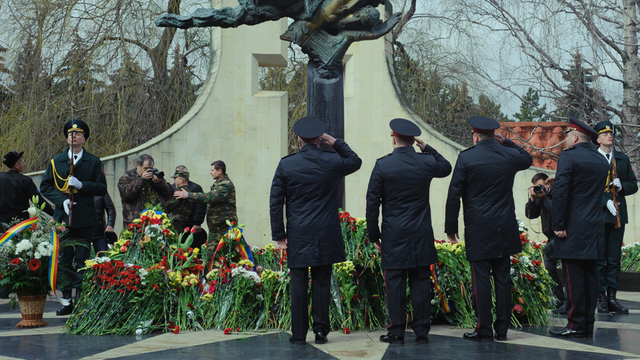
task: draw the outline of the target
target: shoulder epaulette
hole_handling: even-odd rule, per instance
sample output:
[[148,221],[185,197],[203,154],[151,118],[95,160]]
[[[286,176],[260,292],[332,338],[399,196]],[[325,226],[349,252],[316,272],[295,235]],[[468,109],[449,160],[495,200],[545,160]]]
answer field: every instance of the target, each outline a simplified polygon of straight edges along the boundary
[[390,153],[388,154],[383,156],[377,159],[378,160],[380,160],[388,157],[392,155],[392,153]]

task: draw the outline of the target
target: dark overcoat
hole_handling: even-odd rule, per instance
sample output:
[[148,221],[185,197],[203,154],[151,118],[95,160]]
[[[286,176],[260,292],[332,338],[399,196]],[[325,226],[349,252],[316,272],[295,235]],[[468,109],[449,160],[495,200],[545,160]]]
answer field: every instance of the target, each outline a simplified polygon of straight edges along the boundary
[[567,238],[555,237],[553,257],[558,259],[604,260],[604,220],[602,206],[602,194],[605,188],[609,166],[607,160],[594,147],[591,143],[581,142],[562,152],[559,158],[556,176],[554,183],[554,192],[552,204],[552,227],[554,231],[567,231]]
[[[617,175],[621,182],[622,190],[618,192],[617,200],[619,204],[620,218],[622,224],[628,223],[628,214],[625,196],[635,194],[638,190],[638,182],[629,160],[628,156],[615,150],[616,169]],[[612,199],[612,193],[610,190],[613,186],[609,186],[602,195],[602,208],[604,215],[604,222],[607,223],[614,224],[615,220],[614,216],[609,211],[606,206],[608,200]],[[612,182],[611,178],[608,179]]]
[[[103,170],[102,164],[99,158],[84,150],[81,160],[74,167],[74,175],[78,180],[82,182],[82,188],[74,194],[73,217],[73,227],[79,227],[94,226],[97,221],[94,200],[94,196],[103,196],[107,191],[106,179]],[[43,195],[55,205],[54,218],[56,221],[68,223],[68,216],[65,212],[63,206],[64,200],[69,199],[69,194],[61,192],[56,186],[55,181],[61,188],[65,183],[54,175],[51,162],[50,162],[43,176],[40,187]],[[70,160],[66,151],[54,157],[55,169],[57,173],[61,178],[65,179],[69,176],[70,166]]]
[[[338,190],[341,181],[345,176],[359,170],[362,161],[342,139],[336,139],[333,148],[337,153],[321,151],[316,145],[306,145],[297,153],[281,159],[273,178],[270,196],[270,215],[273,241],[288,238],[288,267],[296,268],[326,265],[345,261],[345,253],[339,218]],[[286,231],[285,229],[283,211],[286,203]]]
[[[0,234],[2,231],[2,223],[8,224],[15,216],[21,220],[25,220],[30,217],[26,210],[30,207],[29,200],[34,196],[40,194],[36,186],[31,178],[13,170],[0,173]],[[41,198],[39,204],[46,203],[45,212],[51,215],[53,214],[53,208]]]
[[519,253],[522,249],[519,237],[519,227],[516,220],[513,193],[514,176],[517,172],[529,168],[532,163],[532,156],[507,138],[502,145],[495,139],[486,139],[480,141],[474,146],[461,152],[458,157],[449,188],[446,206],[445,233],[450,234],[458,233],[458,217],[462,198],[465,229],[464,235],[467,259],[472,262],[499,258]]
[[[438,261],[434,241],[429,200],[430,181],[435,177],[439,178],[448,176],[451,172],[451,165],[445,158],[430,147],[425,147],[425,152],[417,153],[412,146],[396,147],[393,153],[377,160],[371,175],[367,192],[366,220],[370,241],[382,240],[382,269],[406,269],[432,265]],[[378,225],[380,204],[382,207],[382,233]]]

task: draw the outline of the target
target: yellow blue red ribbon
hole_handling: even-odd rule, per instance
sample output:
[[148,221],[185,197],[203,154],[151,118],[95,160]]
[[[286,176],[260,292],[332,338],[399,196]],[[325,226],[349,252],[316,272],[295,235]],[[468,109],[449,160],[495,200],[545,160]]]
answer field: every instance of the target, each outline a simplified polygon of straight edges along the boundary
[[52,290],[55,292],[57,275],[58,264],[59,246],[59,239],[57,234],[54,229],[51,229],[51,244],[53,247],[53,252],[50,258],[49,268],[49,272],[48,274],[49,278],[49,282]]
[[0,238],[0,246],[4,245],[5,243],[6,242],[21,231],[35,223],[38,219],[39,218],[35,217],[23,221],[15,225],[6,231]]
[[451,311],[445,295],[442,291],[442,290],[438,283],[436,271],[434,263],[430,266],[431,270],[431,276],[433,280],[434,284],[434,287],[437,293],[441,300],[441,304],[442,308],[445,312],[445,313],[449,313]]

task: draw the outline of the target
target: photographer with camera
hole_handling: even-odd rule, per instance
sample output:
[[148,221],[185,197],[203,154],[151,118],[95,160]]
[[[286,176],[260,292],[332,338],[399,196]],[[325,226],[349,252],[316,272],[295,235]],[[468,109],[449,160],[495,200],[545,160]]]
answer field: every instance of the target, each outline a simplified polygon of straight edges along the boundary
[[173,195],[173,190],[171,186],[164,178],[164,172],[154,167],[154,159],[149,155],[143,153],[136,161],[136,168],[127,171],[118,181],[118,185],[123,207],[123,224],[125,229],[137,218],[144,209],[152,207],[159,204],[164,208],[167,201],[171,199]]
[[547,271],[556,284],[552,289],[554,294],[558,299],[557,307],[553,312],[562,314],[566,314],[565,298],[562,285],[557,270],[557,259],[552,259],[554,243],[554,233],[551,226],[552,192],[551,186],[554,180],[554,176],[550,177],[544,173],[536,173],[531,180],[532,184],[529,188],[529,200],[525,206],[525,214],[528,219],[534,219],[540,217],[543,233],[547,238],[547,244],[543,247],[544,260],[544,264]]

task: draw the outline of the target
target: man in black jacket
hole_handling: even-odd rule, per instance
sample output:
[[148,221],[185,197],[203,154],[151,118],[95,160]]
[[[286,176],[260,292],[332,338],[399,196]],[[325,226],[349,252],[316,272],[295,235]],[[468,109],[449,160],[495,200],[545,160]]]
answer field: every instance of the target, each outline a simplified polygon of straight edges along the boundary
[[[618,302],[616,295],[619,282],[619,275],[621,268],[621,259],[625,225],[628,221],[627,205],[625,197],[638,192],[638,183],[630,163],[628,156],[614,149],[613,124],[607,120],[595,125],[594,129],[597,133],[591,139],[593,143],[599,146],[597,151],[606,159],[610,166],[609,176],[602,197],[602,208],[604,216],[605,229],[604,238],[604,260],[598,261],[599,289],[597,309],[598,313],[615,312],[621,314],[628,314],[629,310]],[[613,203],[613,193],[614,187],[617,193],[618,210]],[[616,177],[614,178],[611,171],[614,161],[616,165]],[[620,220],[620,227],[615,227],[616,215]]]
[[493,324],[496,339],[505,340],[511,317],[511,295],[510,256],[522,251],[512,191],[516,172],[530,168],[533,158],[523,149],[501,135],[493,132],[501,125],[493,119],[477,116],[466,120],[473,129],[475,146],[461,152],[457,159],[449,189],[446,205],[445,231],[449,240],[453,243],[457,243],[458,235],[458,218],[461,198],[463,203],[465,227],[466,255],[471,266],[474,307],[478,318],[478,323],[474,333],[465,333],[463,338],[470,340],[492,339],[492,303],[490,275],[492,270],[495,287],[496,311],[496,319]]
[[604,258],[604,223],[602,207],[602,194],[605,187],[609,165],[605,158],[590,144],[590,136],[596,133],[592,128],[571,116],[566,139],[567,149],[560,155],[554,185],[552,213],[552,228],[556,237],[554,241],[554,258],[562,260],[564,276],[568,293],[568,324],[561,330],[549,330],[552,335],[564,337],[589,336],[593,335],[598,288],[598,276],[597,261]]
[[525,216],[530,219],[534,219],[540,217],[543,233],[547,238],[547,243],[543,249],[545,268],[556,285],[551,289],[558,300],[557,307],[554,311],[555,313],[566,314],[565,298],[561,281],[558,274],[557,269],[558,260],[553,258],[554,234],[551,226],[552,194],[550,185],[553,181],[553,176],[551,179],[546,173],[536,173],[531,180],[532,185],[529,189],[529,200],[525,206]]
[[[418,343],[427,343],[430,326],[431,305],[430,300],[430,266],[438,261],[434,241],[429,200],[430,181],[435,177],[445,177],[451,173],[451,164],[433,148],[415,137],[421,135],[421,130],[413,123],[405,119],[395,119],[390,122],[392,132],[394,152],[377,160],[368,185],[366,216],[368,227],[369,239],[382,253],[382,267],[384,271],[387,303],[390,319],[388,334],[380,336],[380,341],[390,343],[403,343],[406,324],[406,281],[408,275],[413,311],[412,327]],[[383,216],[381,233],[378,224],[381,203]],[[417,154],[412,145],[415,141],[422,152]]]
[[[313,328],[316,344],[323,344],[330,329],[329,315],[330,288],[332,264],[345,261],[346,257],[338,215],[339,207],[338,193],[339,185],[345,176],[359,170],[362,161],[343,140],[334,138],[324,132],[324,126],[319,119],[312,117],[303,117],[294,124],[293,131],[299,136],[300,152],[282,158],[276,170],[272,183],[270,197],[270,211],[272,238],[281,249],[287,249],[288,265],[290,269],[292,334],[290,342],[304,345],[308,329],[308,275],[310,266],[312,281],[312,308]],[[320,141],[333,148],[337,153],[325,152],[319,149]],[[283,208],[286,204],[286,228],[285,230]]]
[[[76,270],[85,267],[85,262],[89,257],[94,225],[97,221],[95,210],[94,196],[100,196],[106,193],[107,187],[102,165],[99,158],[85,150],[83,146],[90,134],[88,125],[84,121],[75,119],[67,122],[64,127],[63,132],[71,148],[58,155],[52,159],[43,176],[41,184],[41,191],[44,196],[55,205],[54,220],[69,224],[68,232],[62,237],[61,241],[68,239],[79,240],[83,245],[69,246],[63,247],[60,252],[59,269],[63,271],[57,273],[66,275],[70,278],[67,283],[59,281],[63,296],[61,300],[62,306],[55,314],[60,315],[69,315],[73,309],[73,303],[71,299],[72,288],[76,288],[76,294],[80,294],[84,272]],[[74,191],[74,202],[72,205],[69,196],[70,191]],[[74,163],[74,174],[70,174],[71,158]],[[70,225],[69,216],[71,212],[73,221]]]
[[[97,221],[93,231],[93,245],[96,255],[100,252],[108,250],[107,237],[111,238],[116,237],[114,233],[114,229],[116,217],[116,209],[108,192],[101,196],[94,196],[94,201]],[[105,221],[105,211],[107,216]]]

